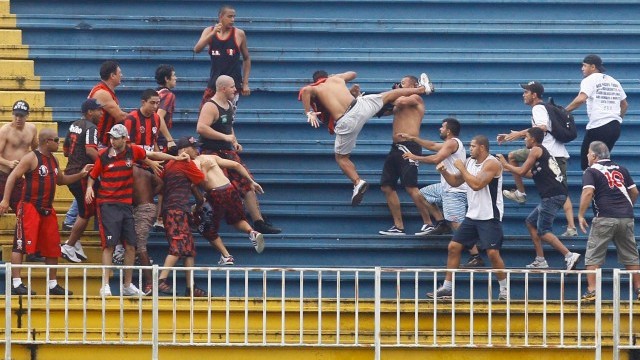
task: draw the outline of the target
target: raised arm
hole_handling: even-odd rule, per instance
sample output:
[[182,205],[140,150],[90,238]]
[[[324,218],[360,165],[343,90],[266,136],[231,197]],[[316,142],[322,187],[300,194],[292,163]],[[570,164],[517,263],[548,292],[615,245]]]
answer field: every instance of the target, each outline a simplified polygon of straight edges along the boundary
[[217,31],[219,31],[221,27],[221,24],[217,24],[214,26],[210,26],[205,28],[202,33],[199,39],[194,46],[193,51],[196,53],[200,53],[207,45],[211,40]]
[[501,164],[496,160],[485,161],[482,168],[476,176],[472,175],[465,167],[461,160],[456,160],[455,165],[460,172],[464,180],[469,186],[472,190],[477,191],[481,190],[491,182],[495,177],[499,175],[502,170]]

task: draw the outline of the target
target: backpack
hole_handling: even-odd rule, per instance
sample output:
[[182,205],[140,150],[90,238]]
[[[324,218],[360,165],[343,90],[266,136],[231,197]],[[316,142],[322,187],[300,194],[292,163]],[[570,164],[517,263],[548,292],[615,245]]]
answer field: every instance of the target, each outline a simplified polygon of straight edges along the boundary
[[577,131],[574,116],[568,112],[561,106],[554,104],[553,98],[549,98],[548,102],[544,104],[549,116],[552,131],[551,129],[550,133],[558,142],[567,143],[573,140],[577,137]]

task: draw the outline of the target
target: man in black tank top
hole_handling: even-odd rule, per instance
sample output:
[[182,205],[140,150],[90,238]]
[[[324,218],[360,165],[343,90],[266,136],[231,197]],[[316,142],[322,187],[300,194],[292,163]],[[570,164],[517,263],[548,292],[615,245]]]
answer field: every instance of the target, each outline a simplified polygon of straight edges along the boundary
[[[238,90],[244,96],[250,95],[249,78],[251,67],[250,55],[248,50],[246,36],[244,31],[233,26],[235,21],[236,12],[232,7],[224,5],[219,11],[218,16],[218,22],[215,26],[211,26],[204,29],[198,41],[193,48],[194,53],[198,53],[208,46],[208,50],[211,60],[211,66],[209,80],[202,99],[201,108],[215,93],[215,86],[217,78],[221,75],[226,75],[232,77]],[[240,54],[242,54],[242,61],[240,61]]]
[[541,144],[544,138],[544,131],[537,127],[528,128],[525,138],[526,147],[530,150],[526,160],[520,168],[512,165],[501,155],[497,155],[504,169],[520,176],[532,177],[541,198],[541,202],[530,214],[525,221],[533,242],[536,253],[536,259],[530,264],[526,265],[527,268],[549,268],[548,264],[544,256],[541,240],[547,242],[555,249],[564,255],[567,270],[573,270],[581,254],[570,252],[552,232],[553,221],[558,210],[561,209],[567,197],[568,191],[563,182],[563,176],[557,162]]
[[[236,139],[233,126],[235,108],[231,102],[236,90],[235,84],[232,78],[222,74],[216,81],[216,93],[201,109],[197,125],[197,131],[200,136],[202,154],[216,154],[222,158],[235,161],[241,164],[253,178],[249,170],[237,154],[242,151],[242,147]],[[234,186],[242,195],[247,210],[253,221],[253,228],[263,234],[276,234],[282,231],[265,222],[260,210],[257,196],[248,179],[237,172],[229,169],[225,174]]]

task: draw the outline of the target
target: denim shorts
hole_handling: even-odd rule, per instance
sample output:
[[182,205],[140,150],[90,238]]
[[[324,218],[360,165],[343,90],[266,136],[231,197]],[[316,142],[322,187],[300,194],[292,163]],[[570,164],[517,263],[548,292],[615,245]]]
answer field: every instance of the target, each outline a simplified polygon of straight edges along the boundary
[[537,230],[537,234],[541,236],[552,231],[553,222],[559,209],[561,209],[566,200],[567,196],[565,195],[557,195],[547,198],[543,198],[541,202],[528,216],[525,221],[526,223],[534,226]]

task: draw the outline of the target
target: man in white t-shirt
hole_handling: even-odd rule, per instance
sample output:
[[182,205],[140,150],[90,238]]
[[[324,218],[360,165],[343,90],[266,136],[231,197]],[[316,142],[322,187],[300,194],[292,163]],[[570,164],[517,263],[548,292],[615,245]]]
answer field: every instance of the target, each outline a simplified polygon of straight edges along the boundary
[[589,120],[586,127],[586,131],[581,148],[581,165],[582,171],[588,167],[587,152],[592,141],[603,141],[611,151],[620,135],[620,126],[629,106],[626,100],[626,94],[618,81],[609,75],[603,74],[606,70],[600,57],[594,54],[590,54],[585,57],[582,64],[582,71],[584,78],[581,82],[580,92],[570,104],[566,106],[566,110],[571,112],[586,102],[587,106],[587,113]]
[[[544,105],[542,98],[544,93],[544,86],[540,83],[535,81],[531,81],[520,85],[524,90],[523,95],[523,100],[525,104],[531,106],[532,110],[531,126],[541,128],[545,133],[542,144],[556,160],[560,168],[563,178],[563,182],[567,187],[567,164],[570,156],[564,144],[556,140],[551,133],[551,124],[548,112]],[[526,195],[524,185],[521,177],[516,174],[512,174],[516,185],[516,190],[504,190],[502,195],[506,198],[522,204],[526,202]],[[568,195],[563,207],[567,221],[567,230],[559,236],[576,236],[578,235],[575,225],[571,200]],[[508,155],[509,164],[516,167],[525,162],[529,154],[529,149],[524,148],[510,152]],[[511,141],[524,138],[528,129],[524,129],[519,131],[512,131],[508,134],[499,134],[496,139],[500,144],[506,141]]]

